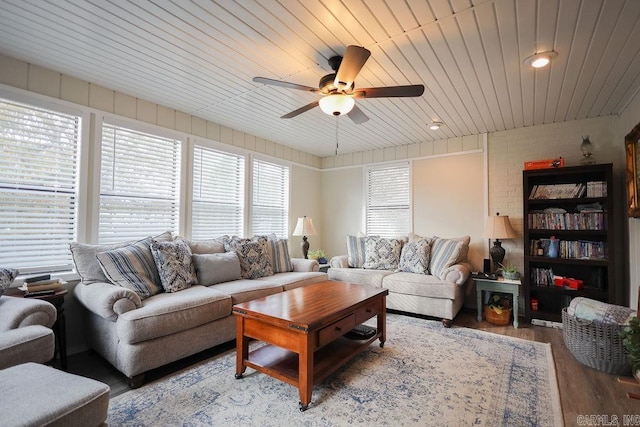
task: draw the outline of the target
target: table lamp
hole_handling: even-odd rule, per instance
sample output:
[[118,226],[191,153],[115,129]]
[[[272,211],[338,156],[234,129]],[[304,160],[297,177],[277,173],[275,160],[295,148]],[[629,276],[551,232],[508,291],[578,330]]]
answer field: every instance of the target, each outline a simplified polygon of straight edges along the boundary
[[314,226],[311,218],[305,216],[301,218],[298,218],[296,226],[292,234],[294,236],[303,236],[303,241],[301,245],[304,258],[308,260],[308,251],[310,245],[308,241],[307,236],[316,235],[318,234]]
[[494,272],[501,268],[505,255],[505,249],[502,247],[500,239],[511,239],[517,237],[517,234],[511,226],[508,216],[500,216],[498,212],[495,216],[491,216],[487,218],[483,236],[489,239],[495,239],[493,246],[490,248],[489,252],[494,265]]

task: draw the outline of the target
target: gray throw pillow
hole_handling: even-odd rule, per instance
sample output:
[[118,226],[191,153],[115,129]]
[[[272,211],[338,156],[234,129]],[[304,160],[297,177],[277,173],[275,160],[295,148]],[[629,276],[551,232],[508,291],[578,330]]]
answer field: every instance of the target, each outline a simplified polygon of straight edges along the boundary
[[193,254],[192,259],[196,269],[197,281],[199,285],[207,286],[239,279],[241,278],[241,269],[239,259],[235,251],[230,252],[210,254]]
[[196,283],[196,273],[194,265],[192,263],[192,255],[188,244],[182,240],[177,240],[173,242],[160,242],[154,239],[151,244],[151,250],[161,282],[165,292],[176,292],[187,288]]

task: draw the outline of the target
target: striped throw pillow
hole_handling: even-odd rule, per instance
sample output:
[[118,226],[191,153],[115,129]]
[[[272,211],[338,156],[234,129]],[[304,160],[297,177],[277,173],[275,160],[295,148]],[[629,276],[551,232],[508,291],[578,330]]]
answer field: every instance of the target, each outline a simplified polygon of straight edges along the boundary
[[133,244],[120,248],[97,253],[96,256],[101,268],[108,279],[114,284],[131,290],[135,292],[143,299],[159,293],[163,291],[160,279],[153,257],[150,246],[153,239],[148,237]]
[[269,252],[272,262],[272,266],[274,273],[293,272],[293,264],[291,261],[288,246],[288,239],[269,239]]
[[444,281],[442,274],[446,268],[456,264],[463,248],[464,244],[462,241],[449,239],[435,238],[432,244],[431,257],[429,268],[431,274]]
[[358,268],[362,268],[364,264],[365,260],[365,237],[359,237],[351,235],[347,235],[346,238],[348,261],[349,267]]

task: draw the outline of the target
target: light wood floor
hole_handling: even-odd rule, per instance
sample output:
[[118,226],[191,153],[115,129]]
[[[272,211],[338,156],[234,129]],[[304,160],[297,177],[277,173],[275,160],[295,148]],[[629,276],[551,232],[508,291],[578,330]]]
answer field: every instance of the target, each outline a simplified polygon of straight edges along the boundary
[[[541,342],[550,343],[553,351],[565,425],[602,425],[616,417],[620,425],[638,425],[640,414],[640,400],[628,399],[627,392],[640,394],[640,386],[619,383],[616,376],[600,372],[582,365],[576,361],[564,344],[561,330],[524,324],[521,319],[519,330],[509,326],[497,326],[484,322],[477,322],[475,311],[463,310],[454,321],[454,327],[466,327],[519,338]],[[129,390],[125,377],[100,357],[89,352],[69,356],[68,361],[69,372],[100,380],[111,386],[111,397],[116,396]],[[153,371],[147,374],[147,379],[151,381],[159,378],[224,351],[234,348],[234,343],[228,343],[217,348],[209,350]],[[596,423],[585,424],[580,422],[586,419],[581,416],[607,416]],[[624,424],[625,416],[634,415],[633,424]]]

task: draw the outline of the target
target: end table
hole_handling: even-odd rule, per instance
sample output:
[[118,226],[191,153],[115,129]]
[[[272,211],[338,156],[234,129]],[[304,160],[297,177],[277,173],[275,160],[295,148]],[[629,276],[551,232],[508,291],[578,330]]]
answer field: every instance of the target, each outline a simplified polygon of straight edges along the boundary
[[482,321],[482,310],[483,306],[482,295],[482,291],[490,291],[508,293],[513,294],[513,324],[514,328],[518,328],[518,309],[520,280],[508,280],[501,277],[493,279],[478,277],[472,277],[476,284],[477,300],[477,317],[479,322]]
[[[67,289],[58,289],[54,294],[31,297],[27,298],[35,298],[47,301],[54,305],[57,311],[57,318],[52,328],[56,339],[54,357],[58,355],[60,359],[60,365],[63,371],[67,371],[67,359],[66,336],[66,321],[64,311],[64,298],[67,293]],[[17,293],[10,296],[26,298],[24,293]]]

